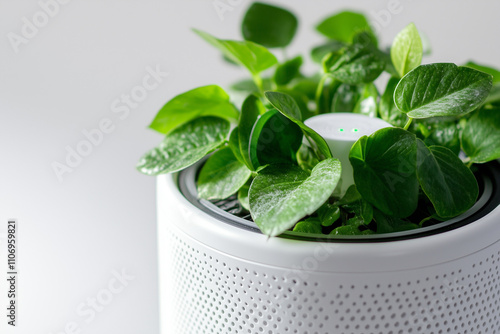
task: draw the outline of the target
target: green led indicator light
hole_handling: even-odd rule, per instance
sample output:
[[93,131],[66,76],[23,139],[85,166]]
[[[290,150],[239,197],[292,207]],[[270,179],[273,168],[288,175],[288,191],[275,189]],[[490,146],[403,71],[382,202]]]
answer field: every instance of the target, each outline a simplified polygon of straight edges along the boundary
[[360,131],[356,128],[353,128],[352,130],[353,132],[357,132]]
[[343,128],[339,128],[339,131],[342,132],[345,130]]

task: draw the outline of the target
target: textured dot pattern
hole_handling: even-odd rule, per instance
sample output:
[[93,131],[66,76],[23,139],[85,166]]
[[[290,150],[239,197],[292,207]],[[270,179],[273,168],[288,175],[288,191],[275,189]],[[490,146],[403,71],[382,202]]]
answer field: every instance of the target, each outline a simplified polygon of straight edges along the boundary
[[174,235],[171,245],[174,257],[174,271],[175,297],[172,301],[177,309],[176,333],[187,334],[217,333],[284,334],[436,334],[500,334],[500,242],[466,258],[430,268],[399,272],[364,274],[321,273],[301,270],[300,265],[291,270],[266,266],[246,261],[240,261],[188,240],[182,240]]

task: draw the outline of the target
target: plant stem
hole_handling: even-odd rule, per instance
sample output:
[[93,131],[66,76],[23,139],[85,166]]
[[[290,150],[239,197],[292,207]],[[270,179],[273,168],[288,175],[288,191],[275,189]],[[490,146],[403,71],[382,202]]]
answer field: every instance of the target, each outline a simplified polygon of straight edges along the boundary
[[263,83],[262,79],[259,74],[255,74],[254,76],[253,74],[253,79],[260,92],[263,97],[264,95]]
[[468,167],[470,169],[473,164],[473,161],[469,159],[470,160],[466,162],[466,167]]
[[407,122],[404,127],[404,130],[408,130],[408,129],[410,126],[413,120],[413,118],[409,117]]
[[324,88],[326,81],[326,80],[331,76],[327,73],[323,75],[318,85],[316,92],[315,100],[316,102],[316,114],[320,114],[321,113],[320,106],[320,102],[321,98]]
[[419,224],[420,227],[422,227],[424,222],[428,221],[434,218],[432,217],[434,216],[430,216],[428,217],[427,217],[421,220]]

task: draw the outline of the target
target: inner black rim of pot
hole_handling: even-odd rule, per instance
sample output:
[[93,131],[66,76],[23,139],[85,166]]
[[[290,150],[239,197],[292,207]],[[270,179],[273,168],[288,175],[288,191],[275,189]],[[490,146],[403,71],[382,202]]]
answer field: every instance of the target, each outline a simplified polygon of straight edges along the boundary
[[[446,221],[430,226],[408,231],[380,234],[353,236],[334,236],[319,234],[310,234],[293,232],[285,232],[278,237],[308,241],[363,243],[396,241],[417,238],[441,233],[462,227],[480,219],[495,209],[500,203],[500,164],[497,160],[485,164],[476,165],[477,169],[475,173],[480,189],[478,199],[473,207],[461,215]],[[204,160],[179,173],[178,185],[183,196],[199,209],[220,221],[239,228],[257,233],[262,234],[256,224],[248,217],[243,218],[227,211],[234,212],[234,204],[237,199],[211,202],[197,197],[196,181],[197,174],[205,161]]]

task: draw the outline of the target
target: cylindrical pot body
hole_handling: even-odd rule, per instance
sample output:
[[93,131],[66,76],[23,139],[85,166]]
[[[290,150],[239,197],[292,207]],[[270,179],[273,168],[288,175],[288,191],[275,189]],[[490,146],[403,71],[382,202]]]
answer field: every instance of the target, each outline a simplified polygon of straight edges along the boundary
[[157,177],[159,254],[162,334],[245,333],[285,334],[290,333],[313,334],[393,334],[420,333],[433,334],[500,333],[500,208],[496,207],[483,217],[472,223],[441,233],[403,240],[359,243],[303,241],[277,237],[269,238],[252,230],[229,224],[201,210],[184,196],[179,189],[178,175],[165,175]]

